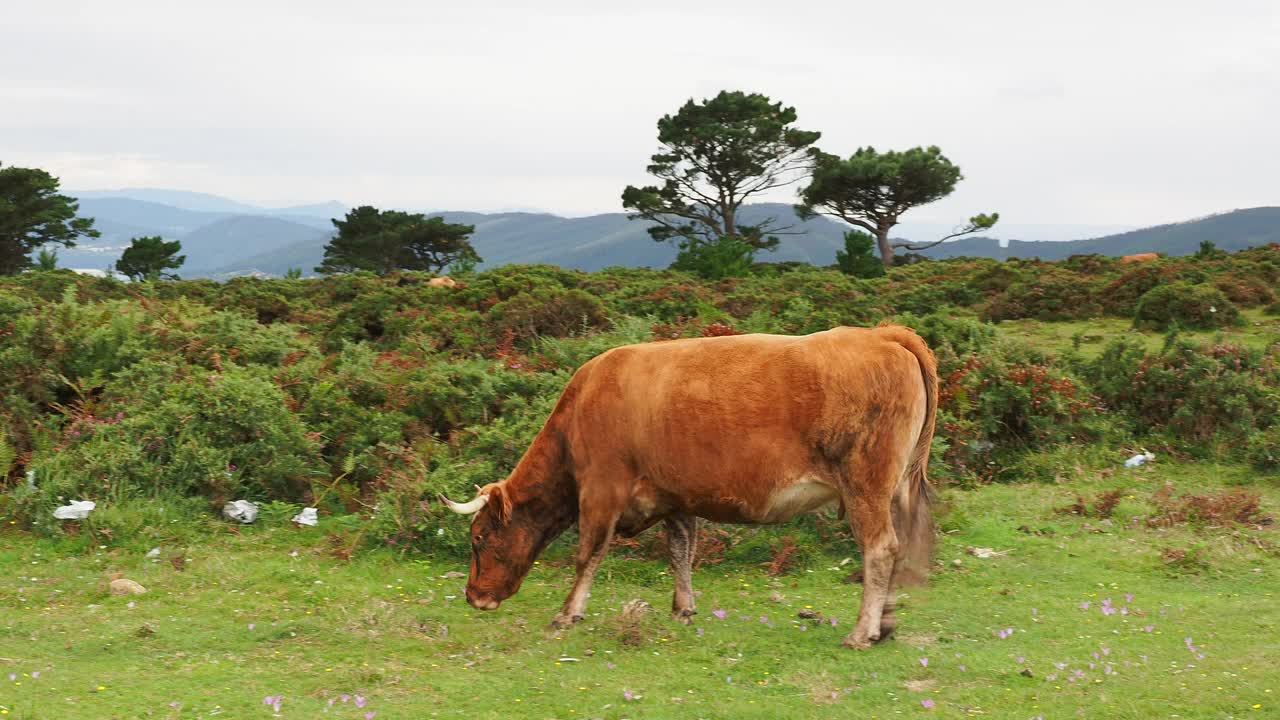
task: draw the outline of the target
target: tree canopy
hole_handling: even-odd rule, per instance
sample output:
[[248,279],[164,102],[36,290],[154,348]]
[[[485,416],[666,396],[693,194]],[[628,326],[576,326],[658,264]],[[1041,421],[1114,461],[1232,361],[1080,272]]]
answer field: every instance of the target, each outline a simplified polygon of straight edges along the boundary
[[31,253],[37,248],[50,243],[73,247],[77,237],[98,237],[100,233],[94,229],[92,219],[77,217],[78,203],[72,198],[58,193],[59,180],[41,169],[0,166],[0,274],[6,275],[15,274],[32,266]]
[[907,210],[937,201],[951,194],[963,176],[960,169],[944,156],[936,145],[925,148],[918,147],[903,151],[878,152],[872,147],[860,148],[846,159],[819,151],[814,152],[816,161],[810,183],[802,190],[797,212],[803,217],[825,213],[872,232],[877,241],[883,266],[892,267],[895,247],[921,251],[952,238],[992,227],[998,220],[998,213],[976,215],[952,233],[938,240],[925,243],[890,242],[889,233]]
[[126,248],[115,265],[115,269],[135,282],[165,279],[178,279],[177,275],[165,271],[178,269],[185,262],[186,256],[177,254],[181,251],[181,242],[177,240],[166,242],[161,236],[146,236],[132,239],[130,247]]
[[332,220],[338,234],[326,245],[323,263],[315,270],[326,274],[350,272],[362,270],[384,275],[397,270],[422,270],[438,272],[453,263],[473,265],[482,261],[468,240],[474,229],[473,225],[446,223],[442,218],[391,210],[383,211],[371,206],[353,208],[342,220]]
[[657,122],[660,151],[652,156],[647,171],[662,183],[643,187],[627,186],[622,193],[622,206],[633,213],[628,217],[654,222],[648,233],[657,241],[673,240],[683,247],[698,244],[714,244],[724,237],[734,237],[756,249],[773,249],[779,242],[774,234],[785,231],[773,217],[751,226],[737,223],[738,208],[760,194],[801,181],[812,160],[808,150],[820,137],[820,133],[795,129],[796,111],[755,92],[723,91],[713,98],[699,103],[689,99],[674,115],[665,115]]

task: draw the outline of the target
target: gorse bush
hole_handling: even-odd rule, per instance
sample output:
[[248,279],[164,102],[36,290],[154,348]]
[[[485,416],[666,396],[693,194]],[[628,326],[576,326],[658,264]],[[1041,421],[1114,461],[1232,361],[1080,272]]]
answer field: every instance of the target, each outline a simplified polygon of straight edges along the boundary
[[1208,329],[1231,326],[1239,321],[1239,312],[1221,291],[1215,287],[1178,282],[1152,288],[1139,298],[1135,311],[1135,324],[1138,328],[1161,330],[1177,327],[1196,329]]
[[[1137,268],[1089,255],[1058,263],[962,259],[901,265],[874,279],[798,263],[748,265],[742,275],[707,280],[690,271],[616,268],[590,273],[545,266],[510,266],[468,275],[458,288],[431,287],[427,273],[354,274],[317,279],[182,280],[144,287],[57,271],[24,274],[0,281],[0,497],[12,518],[49,532],[59,531],[49,512],[67,499],[93,499],[102,509],[81,526],[96,537],[146,535],[171,512],[215,516],[221,502],[238,497],[273,503],[281,512],[317,502],[324,513],[360,513],[367,540],[447,553],[466,548],[466,524],[442,514],[435,493],[464,497],[511,472],[577,366],[616,345],[746,332],[809,333],[840,325],[871,326],[890,319],[916,328],[937,354],[942,385],[933,477],[963,483],[1052,474],[1028,464],[1029,451],[1071,453],[1080,441],[1148,442],[1191,454],[1222,455],[1244,448],[1256,468],[1274,469],[1280,389],[1275,353],[1175,337],[1160,351],[1136,341],[1113,343],[1091,358],[1078,351],[1055,357],[999,333],[999,321],[1025,318],[1078,319],[1107,314],[1134,317],[1142,327],[1221,327],[1235,321],[1235,298],[1242,307],[1270,302],[1271,284],[1280,279],[1280,248],[1259,248],[1202,261],[1167,258]],[[752,541],[771,548],[778,538],[764,531]]]
[[1120,340],[1111,343],[1097,359],[1083,365],[1083,372],[1097,396],[1109,407],[1131,423],[1135,432],[1166,435],[1188,449],[1212,448],[1218,445],[1243,443],[1255,430],[1272,427],[1280,410],[1280,376],[1275,357],[1237,346],[1221,344],[1203,347],[1185,340],[1175,340],[1170,348],[1149,354],[1139,342]]
[[1089,276],[1064,270],[1052,269],[1014,282],[992,300],[985,313],[985,317],[996,321],[1025,318],[1031,318],[1044,321],[1055,321],[1095,317],[1102,314],[1102,306],[1098,299],[1097,290]]
[[540,288],[530,291],[524,291],[495,305],[491,311],[495,329],[499,331],[510,331],[518,344],[526,345],[543,336],[559,338],[601,330],[608,325],[608,319],[604,305],[599,299],[578,289],[560,290]]

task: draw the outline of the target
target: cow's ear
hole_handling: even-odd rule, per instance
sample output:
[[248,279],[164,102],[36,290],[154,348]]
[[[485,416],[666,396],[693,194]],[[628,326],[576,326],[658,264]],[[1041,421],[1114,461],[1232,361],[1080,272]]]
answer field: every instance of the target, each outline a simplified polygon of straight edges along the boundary
[[509,520],[511,513],[511,500],[506,490],[501,483],[491,483],[480,490],[489,496],[489,501],[488,505],[495,509],[497,514],[497,518],[500,524],[504,524]]

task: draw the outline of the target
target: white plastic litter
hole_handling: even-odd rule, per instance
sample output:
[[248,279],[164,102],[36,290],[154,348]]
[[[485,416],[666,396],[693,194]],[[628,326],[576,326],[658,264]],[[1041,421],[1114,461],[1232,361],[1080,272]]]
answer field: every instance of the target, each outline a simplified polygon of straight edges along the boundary
[[292,521],[301,525],[316,526],[318,522],[317,510],[313,507],[306,507],[298,514],[293,517]]
[[250,524],[256,520],[259,511],[257,505],[250,501],[242,500],[235,501],[226,503],[223,508],[224,515],[229,519],[246,524]]
[[90,512],[95,509],[96,503],[92,501],[71,501],[70,504],[56,508],[53,514],[56,519],[61,519],[65,520],[70,519],[85,519]]
[[158,558],[160,554],[160,548],[156,547],[151,549],[147,554],[146,552],[145,558],[150,559]]
[[970,546],[965,548],[967,553],[981,559],[989,559],[1006,555],[1011,551],[1007,550],[1000,551],[987,547],[976,547]]
[[1125,467],[1132,468],[1138,467],[1155,459],[1155,455],[1152,453],[1144,450],[1143,452],[1135,455],[1126,460],[1124,464]]

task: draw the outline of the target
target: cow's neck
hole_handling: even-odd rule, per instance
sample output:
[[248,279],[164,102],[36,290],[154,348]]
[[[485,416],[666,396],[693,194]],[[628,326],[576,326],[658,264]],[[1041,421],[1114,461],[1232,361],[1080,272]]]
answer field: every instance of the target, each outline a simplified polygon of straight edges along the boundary
[[547,522],[553,535],[558,535],[576,520],[578,503],[576,488],[564,457],[562,437],[549,423],[538,435],[508,478],[502,483],[504,491],[511,500],[513,516],[534,522]]

